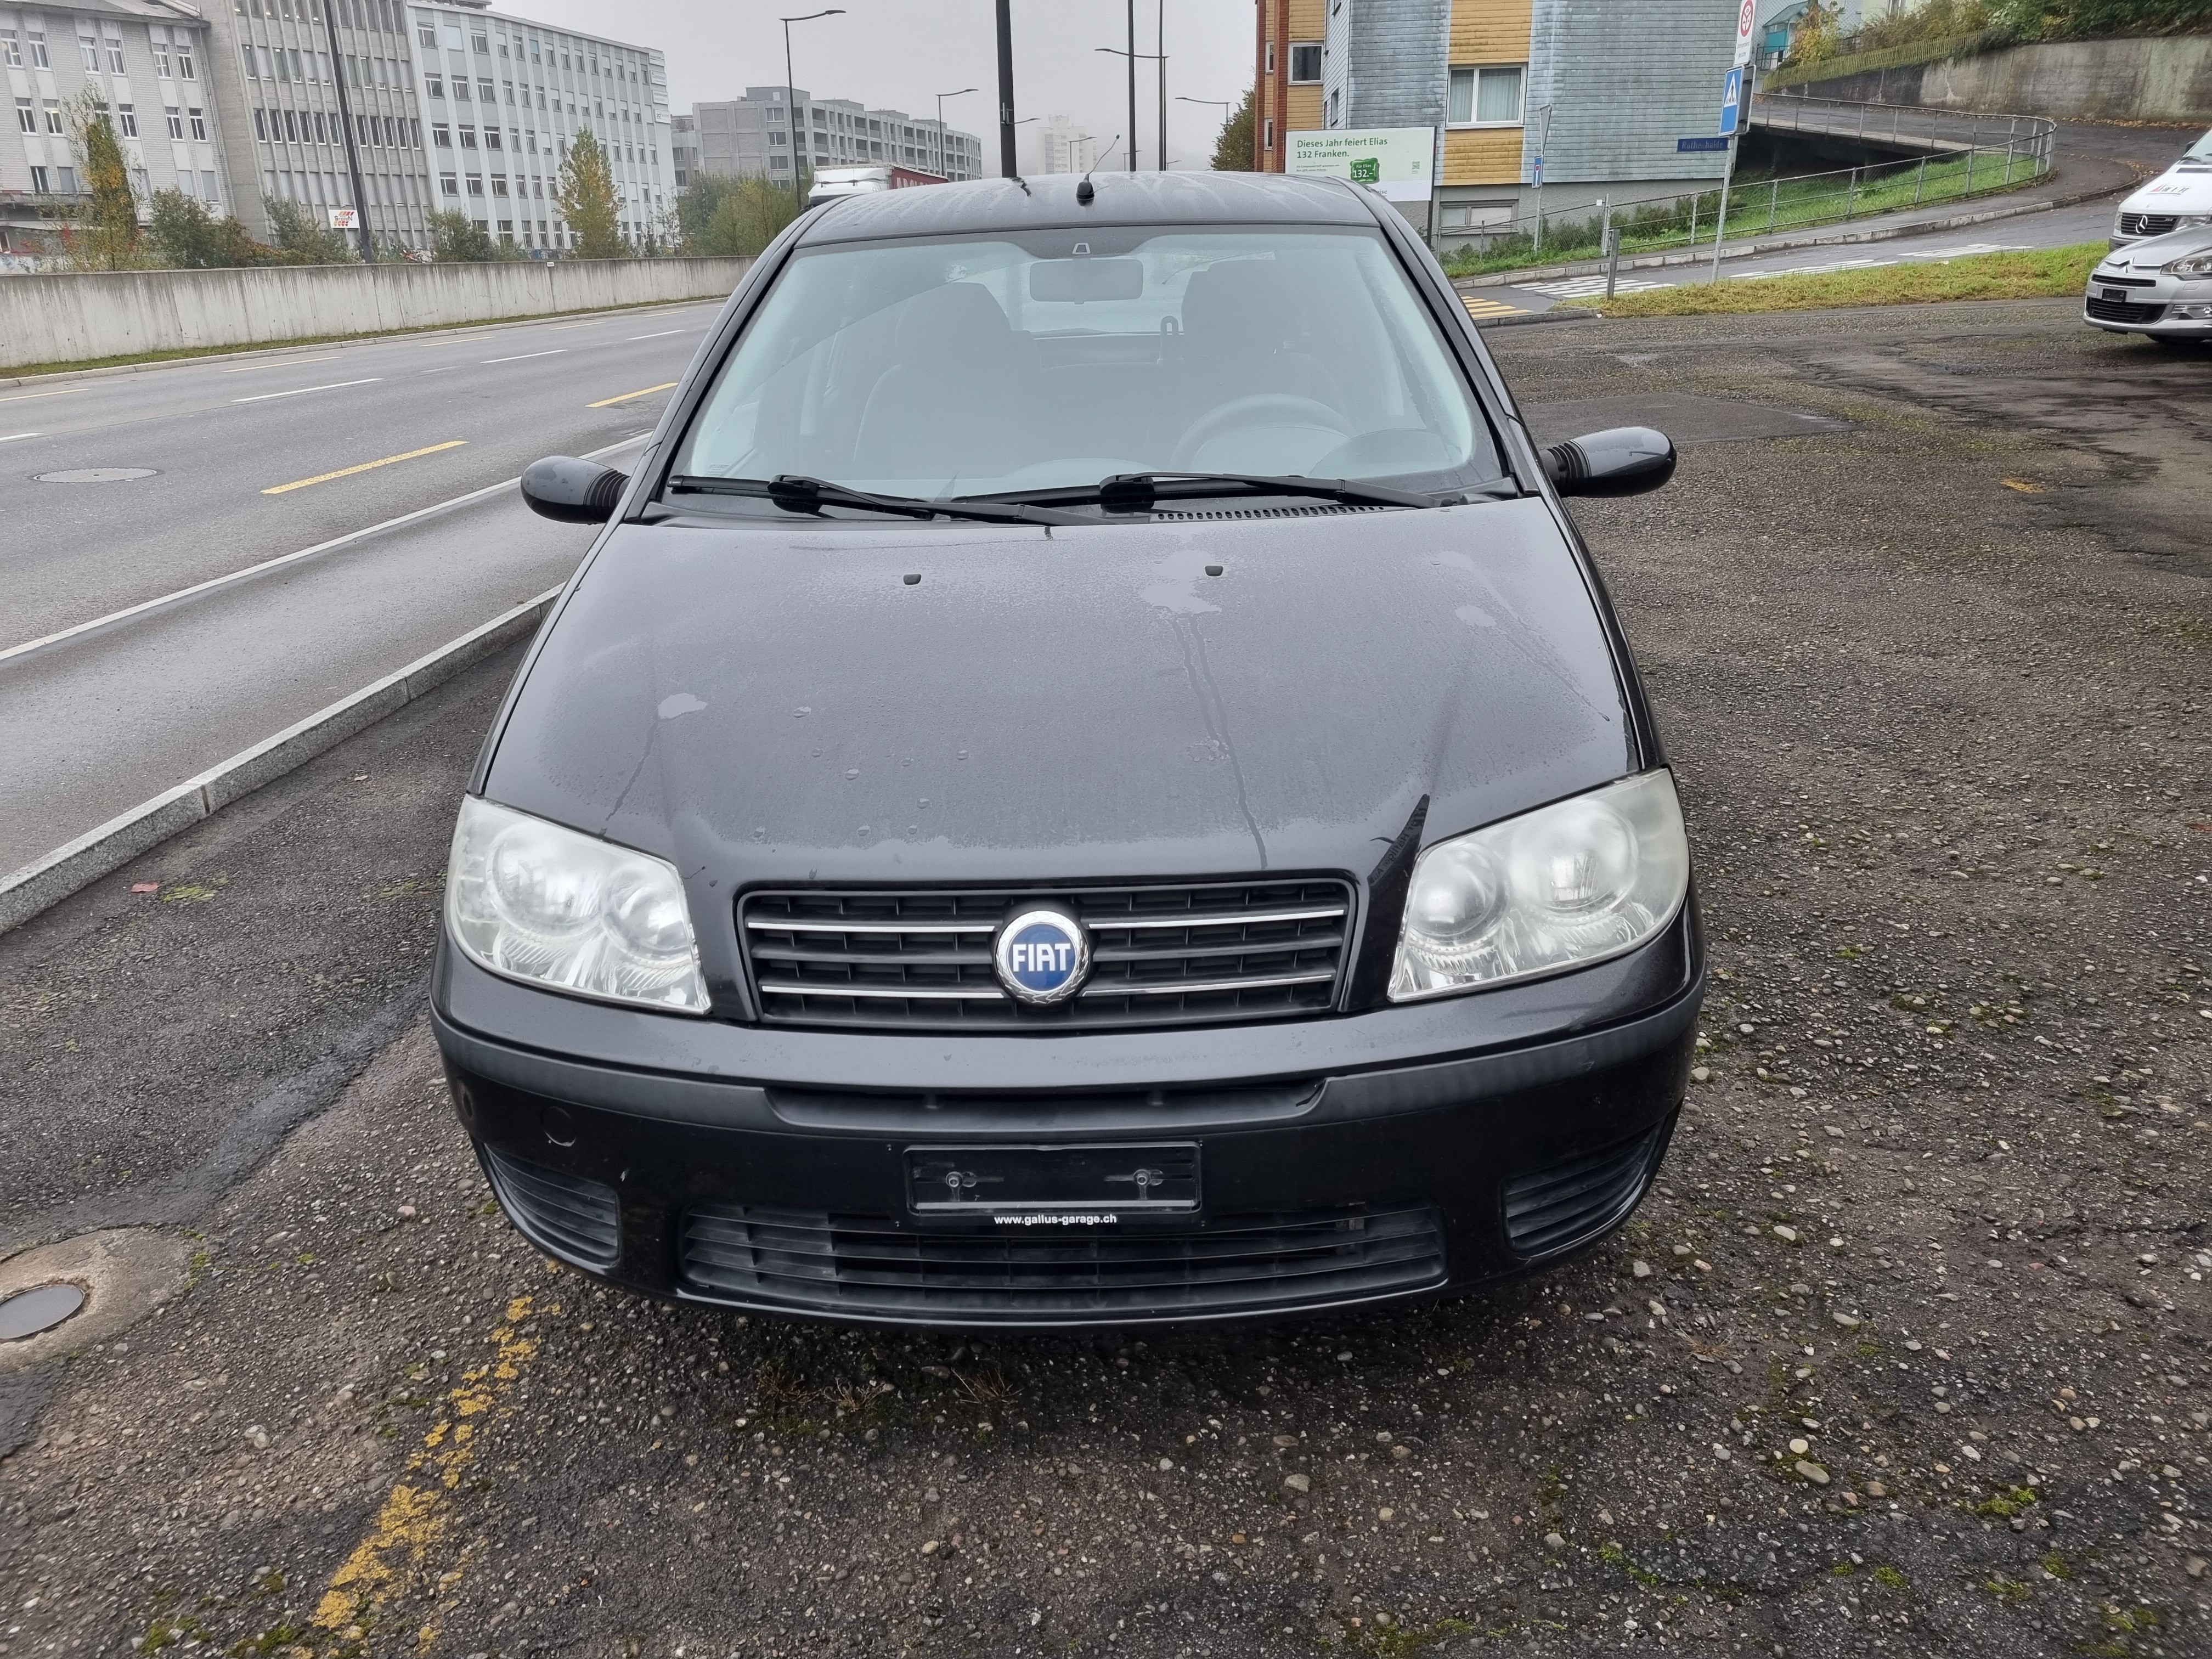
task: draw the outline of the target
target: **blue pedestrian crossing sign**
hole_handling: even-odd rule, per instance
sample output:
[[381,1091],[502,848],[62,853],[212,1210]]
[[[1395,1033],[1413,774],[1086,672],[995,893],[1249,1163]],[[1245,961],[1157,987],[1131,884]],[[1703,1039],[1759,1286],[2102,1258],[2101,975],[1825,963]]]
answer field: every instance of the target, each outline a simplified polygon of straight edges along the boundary
[[1729,70],[1725,77],[1718,131],[1722,137],[1733,136],[1739,131],[1745,70],[1740,66]]

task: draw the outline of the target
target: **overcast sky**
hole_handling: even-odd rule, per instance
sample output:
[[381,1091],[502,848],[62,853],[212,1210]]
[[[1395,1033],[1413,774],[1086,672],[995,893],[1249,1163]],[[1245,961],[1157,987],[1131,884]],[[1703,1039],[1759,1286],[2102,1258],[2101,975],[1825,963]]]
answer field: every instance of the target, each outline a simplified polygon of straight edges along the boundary
[[[844,0],[845,14],[792,27],[793,82],[817,94],[933,116],[936,93],[975,85],[983,90],[946,103],[947,124],[981,136],[991,166],[996,158],[994,0]],[[495,0],[495,9],[662,50],[667,57],[672,106],[681,113],[697,102],[740,96],[746,85],[782,85],[785,76],[781,16],[818,9],[819,0]],[[1097,53],[1097,46],[1127,46],[1127,0],[1012,0],[1017,117],[1066,115],[1097,137],[1103,165],[1109,143],[1127,127],[1126,68],[1122,59]],[[1173,166],[1206,167],[1224,111],[1175,99],[1239,100],[1253,78],[1255,0],[1168,0],[1169,151]],[[1139,163],[1154,167],[1158,118],[1155,64],[1139,64]],[[1161,0],[1136,0],[1139,52],[1153,52]],[[1022,164],[1035,166],[1034,125],[1020,129]],[[1111,165],[1126,165],[1126,152],[1116,152]]]

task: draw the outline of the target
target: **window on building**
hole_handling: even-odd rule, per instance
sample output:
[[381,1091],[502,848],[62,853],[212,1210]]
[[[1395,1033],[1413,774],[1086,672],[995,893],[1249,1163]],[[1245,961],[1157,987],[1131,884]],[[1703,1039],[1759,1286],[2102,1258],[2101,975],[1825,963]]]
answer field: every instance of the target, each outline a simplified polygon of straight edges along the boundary
[[1323,45],[1320,41],[1294,42],[1290,44],[1289,79],[1293,83],[1316,83],[1322,80]]
[[182,112],[179,106],[164,106],[164,114],[168,135],[172,139],[181,140],[185,136]]
[[197,79],[193,49],[189,42],[179,41],[176,46],[176,57],[179,78],[187,81],[192,81]]
[[88,74],[97,74],[100,67],[98,43],[95,37],[81,35],[79,39],[82,66]]
[[301,131],[302,124],[295,109],[286,109],[282,112],[287,141],[293,143],[303,142]]
[[1275,149],[1275,122],[1273,118],[1267,118],[1263,124],[1263,149],[1270,153]]
[[471,101],[471,84],[467,79],[456,76],[452,81],[452,97],[457,101]]
[[1441,208],[1441,227],[1448,230],[1471,230],[1500,227],[1509,224],[1514,217],[1516,204],[1508,201],[1446,203]]
[[1447,113],[1449,124],[1455,125],[1516,125],[1522,120],[1523,67],[1517,65],[1454,67],[1450,72]]
[[489,77],[479,77],[477,83],[479,101],[489,104],[495,104],[498,100],[494,80]]
[[58,100],[52,99],[42,100],[42,114],[45,130],[49,134],[58,135],[64,132],[64,120]]
[[441,100],[446,96],[442,76],[434,73],[425,75],[426,94],[431,98]]
[[252,109],[252,125],[257,140],[264,143],[270,140],[270,129],[265,107],[257,106]]
[[493,127],[486,127],[483,131],[483,144],[485,149],[491,150],[500,150],[502,147],[502,135],[499,129]]
[[1340,91],[1332,91],[1328,94],[1325,125],[1332,128],[1340,125],[1341,98]]
[[26,40],[29,52],[32,67],[39,69],[51,69],[51,64],[46,36],[41,30],[26,30]]
[[434,122],[431,128],[433,147],[449,149],[453,148],[450,127],[447,124]]
[[33,192],[40,196],[52,193],[48,167],[41,166],[33,166],[30,169]]
[[477,129],[473,125],[463,124],[459,128],[459,148],[477,149],[478,143]]
[[472,51],[480,55],[490,55],[490,47],[487,32],[482,29],[475,29],[471,32],[471,43]]
[[418,17],[416,33],[418,44],[425,48],[435,49],[438,44],[436,30],[428,20]]
[[494,197],[503,198],[507,197],[509,193],[507,178],[495,176],[491,181],[492,189],[491,192]]
[[1273,76],[1276,71],[1276,43],[1271,40],[1266,43],[1264,60],[1265,66],[1264,72],[1267,76]]
[[165,40],[155,38],[151,40],[151,48],[157,76],[161,78],[172,78],[172,70],[168,45]]
[[466,177],[467,195],[480,198],[484,193],[483,180],[481,176],[472,174]]
[[26,97],[18,97],[14,100],[20,130],[25,133],[34,133],[38,131],[34,100]]
[[127,70],[124,43],[119,38],[111,36],[105,39],[105,46],[110,73],[119,75],[125,74]]
[[447,198],[457,198],[459,194],[458,177],[453,173],[443,173],[440,175],[441,194]]
[[119,133],[123,137],[136,138],[140,136],[134,104],[119,102],[115,106]]

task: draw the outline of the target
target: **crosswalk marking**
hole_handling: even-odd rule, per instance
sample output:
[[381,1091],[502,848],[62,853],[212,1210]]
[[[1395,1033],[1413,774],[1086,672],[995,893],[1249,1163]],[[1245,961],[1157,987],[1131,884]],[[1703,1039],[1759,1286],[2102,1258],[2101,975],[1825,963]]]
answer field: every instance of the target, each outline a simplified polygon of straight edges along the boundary
[[[1523,283],[1520,286],[1554,299],[1585,298],[1605,294],[1607,277],[1600,274],[1556,281]],[[1673,283],[1621,276],[1617,281],[1615,293],[1624,294],[1674,286]]]
[[1531,314],[1526,308],[1496,300],[1463,295],[1462,301],[1470,316],[1478,319]]

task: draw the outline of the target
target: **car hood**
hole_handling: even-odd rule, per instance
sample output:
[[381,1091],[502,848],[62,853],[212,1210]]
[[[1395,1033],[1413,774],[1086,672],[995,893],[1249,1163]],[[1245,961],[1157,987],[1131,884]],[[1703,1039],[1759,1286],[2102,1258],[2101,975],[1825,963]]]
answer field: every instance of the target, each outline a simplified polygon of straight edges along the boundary
[[1330,870],[1366,875],[1426,796],[1428,838],[1493,820],[1618,777],[1639,763],[1616,663],[1590,587],[1546,503],[1534,498],[1443,509],[1318,512],[1065,527],[680,521],[617,526],[570,589],[520,686],[483,780],[491,799],[673,860],[690,879],[732,890],[763,881],[1039,881]]
[[2212,165],[2192,161],[2176,165],[2124,199],[2119,210],[2125,213],[2194,215],[2212,213]]
[[2212,248],[2212,226],[2198,226],[2116,246],[2096,267],[2093,276],[2104,274],[2154,275],[2165,263]]

